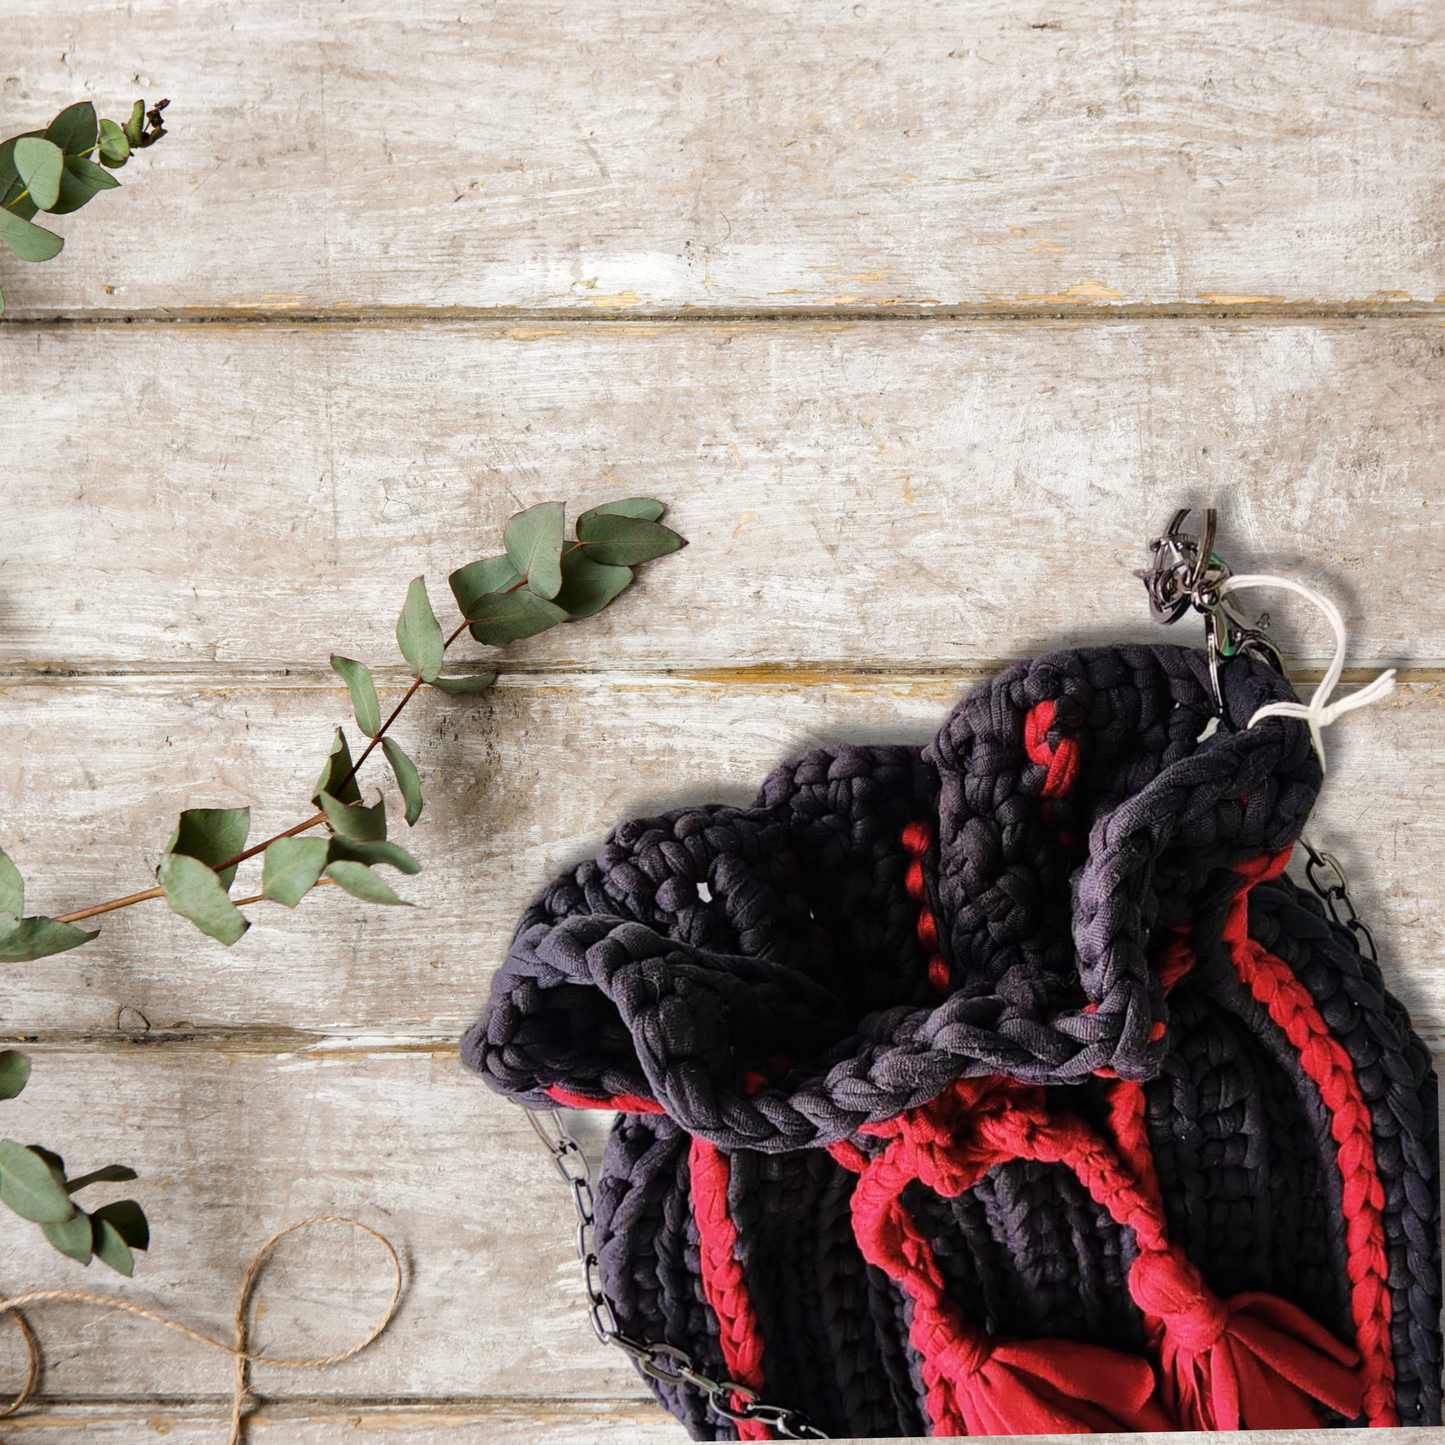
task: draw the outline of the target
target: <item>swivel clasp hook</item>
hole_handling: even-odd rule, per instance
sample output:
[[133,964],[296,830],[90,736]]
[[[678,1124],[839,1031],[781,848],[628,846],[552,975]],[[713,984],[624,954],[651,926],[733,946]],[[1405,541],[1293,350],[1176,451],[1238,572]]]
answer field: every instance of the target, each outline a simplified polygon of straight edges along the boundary
[[1251,625],[1233,596],[1222,590],[1232,570],[1213,550],[1217,527],[1217,509],[1207,508],[1202,537],[1182,530],[1190,508],[1176,510],[1165,532],[1149,544],[1154,558],[1152,569],[1136,571],[1148,591],[1152,616],[1169,626],[1191,609],[1204,614],[1212,689],[1217,713],[1223,716],[1224,706],[1219,677],[1220,662],[1243,652],[1259,657],[1286,674],[1282,655],[1261,628],[1268,625],[1267,615]]

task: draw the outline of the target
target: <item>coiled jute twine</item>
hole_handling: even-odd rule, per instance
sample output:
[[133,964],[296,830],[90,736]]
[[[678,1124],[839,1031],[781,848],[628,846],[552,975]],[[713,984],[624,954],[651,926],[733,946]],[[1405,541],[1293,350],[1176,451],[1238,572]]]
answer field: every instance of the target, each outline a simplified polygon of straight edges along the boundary
[[[355,1219],[339,1216],[313,1216],[296,1222],[274,1233],[258,1250],[248,1266],[238,1294],[234,1323],[235,1342],[232,1346],[191,1329],[159,1313],[111,1295],[63,1289],[34,1291],[11,1299],[0,1298],[0,1314],[11,1314],[18,1324],[28,1352],[27,1379],[14,1401],[0,1410],[0,1420],[11,1415],[27,1402],[39,1375],[39,1357],[35,1333],[20,1309],[24,1306],[57,1300],[91,1303],[137,1315],[232,1357],[234,1365],[233,1398],[228,1445],[238,1445],[242,1437],[243,1412],[249,1389],[249,1365],[260,1364],[289,1369],[303,1369],[336,1364],[358,1354],[376,1340],[389,1325],[397,1310],[403,1279],[401,1264],[393,1246],[382,1234]],[[386,1252],[394,1277],[392,1293],[383,1317],[365,1337],[344,1350],[322,1357],[307,1359],[289,1359],[253,1354],[247,1350],[248,1304],[258,1273],[271,1251],[285,1237],[310,1225],[338,1222],[377,1240]]]

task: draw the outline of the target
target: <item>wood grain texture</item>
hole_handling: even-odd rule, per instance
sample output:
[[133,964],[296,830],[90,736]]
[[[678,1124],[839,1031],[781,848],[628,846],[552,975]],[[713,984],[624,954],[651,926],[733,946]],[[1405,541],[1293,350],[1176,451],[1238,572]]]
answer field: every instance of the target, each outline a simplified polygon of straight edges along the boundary
[[1099,305],[1225,306],[1433,303],[1445,287],[1439,217],[1445,150],[1435,109],[1445,65],[1445,16],[1437,6],[1398,0],[1180,0],[1152,7],[1098,0],[1020,10],[1005,0],[884,4],[627,0],[600,8],[517,0],[447,10],[418,3],[257,0],[131,5],[14,0],[7,7],[6,133],[40,124],[82,94],[116,115],[137,95],[171,98],[171,135],[124,172],[124,191],[56,224],[69,240],[61,260],[30,268],[5,254],[0,273],[13,314],[241,308],[249,313],[386,307],[620,310],[926,309],[942,305],[1073,311]]
[[[71,1034],[116,1040],[149,1027],[153,1039],[237,1030],[299,1035],[356,1034],[446,1047],[478,1012],[522,907],[560,867],[593,854],[615,822],[693,803],[750,803],[767,771],[795,751],[844,740],[924,742],[936,732],[967,682],[936,676],[753,683],[636,677],[613,680],[587,675],[514,678],[469,706],[430,695],[397,732],[420,766],[429,804],[406,843],[426,866],[396,887],[418,910],[376,908],[326,888],[290,911],[273,904],[252,906],[253,930],[228,951],[154,901],[101,920],[101,938],[74,952],[8,968],[1,1030],[12,1036]],[[332,728],[348,711],[341,685],[194,689],[167,680],[147,690],[79,683],[13,688],[1,698],[9,743],[0,772],[1,843],[28,879],[28,907],[55,914],[150,886],[153,865],[181,807],[254,803],[257,840],[298,821]],[[1445,701],[1440,680],[1408,683],[1383,705],[1347,717],[1329,731],[1330,773],[1311,831],[1347,864],[1362,910],[1386,941],[1388,976],[1428,1037],[1445,1042],[1445,979],[1436,965],[1444,911],[1439,862],[1445,830]],[[259,859],[239,875],[237,897],[259,890]],[[407,834],[392,792],[393,837]],[[390,783],[380,765],[364,777]]]
[[[1132,569],[1180,502],[1222,506],[1221,548],[1238,570],[1282,570],[1320,585],[1344,606],[1355,659],[1445,659],[1438,452],[1445,432],[1445,328],[1427,321],[1339,324],[930,324],[323,328],[267,325],[0,330],[4,454],[24,459],[23,507],[0,545],[0,655],[58,670],[133,662],[318,665],[332,649],[376,663],[398,660],[392,628],[410,577],[425,572],[440,614],[452,616],[446,573],[498,545],[505,518],[519,506],[564,496],[575,508],[622,494],[658,495],[690,547],[641,569],[635,590],[598,616],[511,648],[519,662],[694,667],[805,661],[971,663],[1108,638],[1156,636]],[[1289,653],[1327,658],[1330,638],[1319,622],[1292,633],[1292,608],[1267,598]]]
[[[32,1084],[4,1113],[4,1128],[25,1138],[60,1140],[72,1169],[124,1160],[141,1174],[130,1184],[94,1186],[94,1198],[139,1198],[151,1221],[152,1245],[132,1280],[57,1257],[34,1226],[7,1223],[0,1235],[0,1273],[11,1296],[31,1288],[73,1288],[120,1295],[227,1339],[241,1276],[253,1252],[274,1231],[308,1215],[353,1215],[389,1237],[403,1259],[407,1282],[400,1312],[379,1342],[343,1364],[303,1372],[256,1365],[254,1388],[267,1397],[533,1401],[568,1396],[642,1401],[648,1397],[624,1356],[597,1343],[589,1327],[576,1256],[571,1197],[520,1111],[464,1072],[453,1048],[433,1054],[355,1049],[256,1056],[204,1049],[137,1047],[123,1052],[34,1050]],[[283,1241],[257,1284],[253,1349],[295,1358],[331,1354],[365,1335],[386,1307],[392,1276],[379,1246],[339,1225],[323,1225]],[[45,1344],[46,1389],[62,1398],[123,1397],[157,1402],[186,1394],[223,1395],[230,1389],[230,1360],[141,1319],[78,1303],[54,1303],[31,1311]],[[18,1344],[11,1330],[0,1338],[6,1376],[17,1374]]]

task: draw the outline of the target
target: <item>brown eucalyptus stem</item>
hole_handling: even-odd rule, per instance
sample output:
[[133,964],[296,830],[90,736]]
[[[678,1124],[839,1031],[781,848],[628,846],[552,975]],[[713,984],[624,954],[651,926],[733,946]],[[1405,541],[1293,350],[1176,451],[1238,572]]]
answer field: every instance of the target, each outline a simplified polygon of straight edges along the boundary
[[[300,833],[327,821],[324,812],[318,811],[309,818],[213,866],[213,871],[220,872],[262,853],[273,843]],[[163,889],[157,887],[56,917],[55,922],[71,923],[163,896]],[[338,791],[349,783],[407,704],[423,683],[419,676],[411,685],[366,748],[356,760],[347,776],[340,783]],[[444,642],[444,652],[466,629],[470,623],[465,619]],[[262,894],[239,900],[238,905],[262,901]]]

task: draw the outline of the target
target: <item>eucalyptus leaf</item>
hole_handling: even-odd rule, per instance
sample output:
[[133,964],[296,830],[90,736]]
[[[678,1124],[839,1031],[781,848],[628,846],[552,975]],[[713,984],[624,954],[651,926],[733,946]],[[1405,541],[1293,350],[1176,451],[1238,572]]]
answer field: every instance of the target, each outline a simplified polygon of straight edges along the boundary
[[361,795],[353,773],[353,764],[348,744],[342,728],[338,727],[333,738],[327,758],[312,794],[311,802],[319,808],[321,794],[328,794],[342,803],[347,804],[359,801]]
[[329,843],[327,862],[354,861],[368,866],[385,863],[408,875],[414,875],[422,869],[416,859],[400,846],[387,841],[356,843],[334,836]]
[[67,1180],[65,1186],[67,1193],[72,1194],[83,1188],[95,1183],[104,1182],[126,1182],[138,1178],[137,1172],[127,1166],[112,1164],[73,1179]]
[[440,670],[444,651],[444,638],[430,603],[423,578],[419,576],[412,581],[396,629],[398,645],[414,673],[425,682],[431,682]]
[[0,205],[7,212],[24,220],[31,220],[39,213],[39,209],[31,199],[18,175],[0,200]]
[[204,863],[186,854],[171,852],[162,858],[157,875],[166,900],[173,911],[193,922],[201,931],[229,946],[235,944],[250,925],[231,900],[216,873]]
[[90,941],[98,936],[98,931],[88,931],[42,916],[20,919],[13,928],[0,929],[0,963],[26,962],[67,951]]
[[27,1056],[14,1050],[6,1050],[0,1053],[0,1101],[16,1097],[23,1091],[30,1073],[30,1062]]
[[327,839],[294,837],[278,839],[267,847],[263,856],[262,894],[264,898],[294,908],[317,881],[327,862]]
[[468,615],[471,634],[477,641],[492,645],[501,645],[535,635],[567,619],[567,613],[553,603],[525,590],[510,593],[486,595],[476,599]]
[[[195,859],[213,869],[244,851],[250,824],[250,809],[246,807],[237,809],[191,809],[183,811],[164,852],[179,854]],[[233,864],[217,874],[223,889],[229,890],[238,865]]]
[[319,801],[329,823],[338,834],[350,841],[363,843],[384,840],[386,835],[385,808],[384,798],[370,809],[361,804],[343,805],[328,794],[321,794]]
[[45,138],[59,148],[68,156],[87,155],[96,146],[98,129],[96,113],[92,103],[86,101],[72,104],[60,112],[45,130]]
[[578,523],[578,538],[584,545],[591,560],[607,565],[632,566],[677,550],[685,544],[684,539],[669,529],[651,521],[608,513],[598,513]]
[[59,1223],[73,1218],[74,1207],[62,1184],[58,1182],[50,1165],[37,1150],[23,1146],[10,1138],[0,1141],[0,1200],[22,1217],[37,1223]]
[[18,917],[23,914],[23,904],[24,886],[22,876],[10,858],[0,849],[0,911],[8,912]]
[[405,906],[412,906],[399,898],[383,880],[362,863],[339,860],[328,865],[327,875],[347,892],[365,901],[377,904]]
[[85,1221],[91,1230],[91,1243],[95,1257],[119,1273],[128,1277],[133,1274],[134,1263],[131,1251],[114,1226],[108,1220],[93,1216]]
[[24,260],[31,262],[41,262],[51,259],[63,249],[64,239],[50,231],[35,225],[9,206],[0,207],[0,240]]
[[[19,140],[29,137],[44,137],[44,130],[35,130],[11,137],[0,143],[0,194],[10,192],[13,185],[16,190],[23,189],[14,162],[14,148]],[[7,200],[13,199],[13,195],[6,193],[3,197]]]
[[505,555],[472,562],[450,574],[448,581],[458,606],[464,617],[469,617],[473,606],[477,599],[489,594],[509,592],[521,586],[524,579],[513,565],[510,557]]
[[144,1250],[148,1249],[150,1239],[148,1222],[142,1208],[136,1201],[127,1199],[106,1204],[92,1213],[92,1219],[102,1219],[112,1225],[127,1245],[134,1249]]
[[51,214],[66,214],[81,208],[102,189],[116,188],[121,184],[100,166],[85,158],[67,155],[65,159],[57,202],[49,209]]
[[18,173],[35,204],[42,210],[49,210],[57,202],[64,165],[64,150],[45,138],[25,137],[17,140],[14,153],[14,162]]
[[382,739],[385,755],[392,768],[405,803],[405,820],[410,827],[415,824],[423,809],[423,803],[419,775],[415,765],[403,750],[391,737],[387,736]]
[[654,499],[642,497],[634,497],[603,504],[581,514],[577,521],[578,528],[583,527],[592,518],[603,515],[613,515],[637,518],[654,522],[658,521],[666,510],[666,505]]
[[130,145],[122,129],[116,122],[102,118],[99,123],[99,154],[102,165],[117,168],[124,165],[130,154]]
[[496,671],[489,673],[457,677],[438,677],[432,680],[431,685],[447,693],[458,694],[476,693],[487,690],[495,684],[497,677]]
[[504,544],[507,554],[516,570],[525,577],[527,590],[546,600],[555,597],[561,585],[560,559],[565,524],[561,503],[551,502],[537,505],[511,517],[504,528]]
[[581,546],[564,555],[562,562],[563,585],[554,601],[575,619],[590,616],[598,612],[631,583],[634,573],[627,567],[603,565],[593,560]]
[[347,684],[359,729],[368,737],[375,737],[381,726],[380,711],[374,684],[370,670],[362,663],[333,654],[330,659],[331,665]]
[[84,1264],[89,1264],[92,1251],[92,1226],[90,1217],[78,1208],[72,1218],[61,1222],[47,1222],[42,1224],[42,1231],[49,1242],[60,1252]]
[[130,115],[122,127],[124,134],[132,149],[138,145],[142,137],[145,114],[145,107],[143,101],[137,100],[134,104]]

